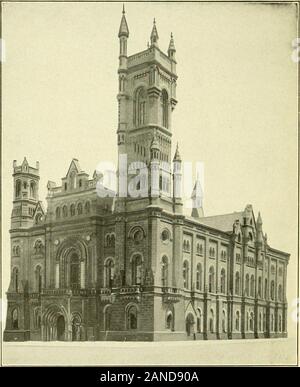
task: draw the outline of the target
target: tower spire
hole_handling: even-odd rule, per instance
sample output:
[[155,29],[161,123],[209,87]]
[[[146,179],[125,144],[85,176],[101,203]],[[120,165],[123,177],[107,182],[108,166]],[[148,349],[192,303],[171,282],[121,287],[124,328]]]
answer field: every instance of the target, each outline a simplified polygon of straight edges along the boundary
[[172,59],[176,58],[175,57],[175,54],[176,50],[174,42],[173,34],[171,33],[170,41],[168,51],[168,56]]
[[124,4],[123,2],[122,16],[119,31],[118,37],[120,38],[120,37],[124,36],[128,38],[129,36],[129,31],[125,15],[125,9]]
[[151,46],[158,46],[158,40],[159,38],[156,26],[156,22],[155,17],[153,21],[153,26],[150,38],[151,42]]

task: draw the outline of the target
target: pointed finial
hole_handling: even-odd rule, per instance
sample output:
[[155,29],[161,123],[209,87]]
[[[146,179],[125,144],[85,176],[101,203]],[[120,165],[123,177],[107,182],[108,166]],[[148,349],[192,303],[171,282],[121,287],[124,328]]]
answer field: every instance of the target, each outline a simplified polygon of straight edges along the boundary
[[258,212],[257,223],[258,225],[262,225],[262,220],[260,212]]
[[181,161],[181,158],[179,152],[179,146],[177,141],[177,144],[175,154],[173,160],[174,161]]
[[171,34],[170,41],[168,51],[168,56],[171,58],[175,59],[175,52],[176,52],[173,36],[172,32]]
[[129,31],[125,15],[125,7],[123,2],[122,17],[120,25],[118,37],[125,36],[128,38],[129,34]]
[[156,26],[156,22],[155,17],[153,21],[153,26],[150,38],[151,42],[151,45],[156,45],[157,47],[158,43],[157,43],[159,38]]

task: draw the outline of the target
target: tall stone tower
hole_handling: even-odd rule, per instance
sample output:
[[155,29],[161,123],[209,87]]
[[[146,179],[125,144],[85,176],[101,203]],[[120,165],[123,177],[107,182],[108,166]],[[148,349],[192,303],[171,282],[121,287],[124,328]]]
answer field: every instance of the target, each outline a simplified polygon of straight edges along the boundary
[[22,164],[18,166],[16,160],[14,161],[13,166],[14,189],[13,208],[11,218],[11,229],[22,228],[27,228],[32,226],[39,219],[35,219],[36,211],[39,200],[38,198],[39,176],[39,163],[37,162],[35,167],[30,167],[27,160],[25,157]]
[[[118,146],[119,160],[126,155],[129,172],[119,164],[119,177],[127,177],[129,187],[131,182],[137,189],[143,191],[143,181],[136,177],[145,167],[149,173],[148,181],[151,186],[150,171],[154,153],[150,151],[155,136],[155,144],[157,144],[157,152],[155,152],[155,169],[157,169],[157,161],[159,161],[159,196],[172,197],[172,177],[170,165],[171,164],[172,112],[176,105],[176,82],[177,78],[176,71],[175,49],[174,40],[172,34],[167,55],[161,50],[158,43],[159,39],[155,19],[150,37],[150,43],[146,49],[131,56],[127,56],[127,41],[129,37],[129,31],[123,7],[123,12],[119,32],[120,50],[118,75],[119,73],[119,92],[117,97],[119,106],[118,129]],[[120,190],[120,183],[118,193],[122,197],[126,196],[126,187]]]

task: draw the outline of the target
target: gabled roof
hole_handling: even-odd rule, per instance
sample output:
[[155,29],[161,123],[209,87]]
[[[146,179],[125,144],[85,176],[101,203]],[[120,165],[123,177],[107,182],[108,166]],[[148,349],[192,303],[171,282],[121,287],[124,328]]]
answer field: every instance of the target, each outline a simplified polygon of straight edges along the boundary
[[69,175],[70,171],[72,168],[73,167],[74,167],[77,173],[82,173],[85,171],[82,171],[80,166],[79,163],[78,159],[74,158],[73,158],[70,164],[68,171],[66,175],[66,177]]
[[236,220],[238,220],[242,225],[242,220],[244,212],[242,211],[240,212],[235,212],[233,213],[220,215],[204,217],[199,218],[199,222],[210,227],[226,232],[232,232],[233,230],[233,225]]

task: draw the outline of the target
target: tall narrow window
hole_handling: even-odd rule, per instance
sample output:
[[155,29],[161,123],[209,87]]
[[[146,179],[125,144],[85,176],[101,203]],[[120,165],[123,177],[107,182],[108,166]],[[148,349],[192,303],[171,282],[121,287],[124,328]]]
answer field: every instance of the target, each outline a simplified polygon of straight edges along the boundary
[[188,289],[189,283],[188,279],[189,273],[189,266],[188,261],[184,261],[183,266],[183,287],[186,289]]
[[15,190],[16,194],[16,198],[19,198],[21,194],[21,182],[22,181],[18,180],[16,182],[16,188]]
[[60,207],[57,207],[56,210],[56,219],[59,219],[61,215]]
[[41,267],[39,266],[37,266],[35,271],[36,283],[36,292],[41,293],[42,287],[42,278]]
[[268,281],[269,280],[265,279],[265,285],[264,294],[264,298],[267,299],[268,297]]
[[161,110],[162,122],[162,126],[168,128],[168,95],[166,91],[167,90],[163,90],[161,94],[161,106],[162,112]]
[[105,286],[109,288],[113,287],[114,273],[114,263],[112,259],[110,259],[106,261],[105,270]]
[[226,275],[224,267],[221,271],[221,288],[220,286],[221,293],[225,294],[226,292]]
[[77,207],[77,211],[78,215],[82,215],[83,210],[82,203],[78,203]]
[[74,171],[72,171],[70,175],[70,183],[71,189],[75,189],[76,187],[76,172]]
[[226,312],[227,311],[223,310],[222,315],[222,329],[223,333],[226,333],[226,329],[227,331],[226,326],[227,326],[226,321]]
[[63,207],[63,217],[67,217],[68,215],[68,210],[66,205],[64,206]]
[[214,292],[214,288],[215,288],[214,284],[215,280],[214,272],[214,268],[212,265],[209,270],[209,291],[210,293]]
[[85,203],[85,213],[88,214],[90,213],[90,202],[89,201]]
[[199,263],[197,264],[196,275],[196,289],[200,291],[201,289],[202,291],[202,268],[201,263]]
[[162,263],[161,274],[162,285],[163,287],[167,287],[168,285],[168,259],[165,255],[162,259]]
[[209,329],[212,334],[214,331],[214,313],[213,309],[210,310],[209,325]]
[[262,279],[259,275],[258,282],[258,297],[261,298],[262,296]]
[[132,262],[132,285],[140,285],[142,281],[142,260],[140,255],[137,255],[133,257]]
[[141,88],[137,91],[136,96],[135,115],[135,119],[136,125],[144,125],[146,121],[146,92],[144,88]]
[[273,279],[271,282],[271,300],[274,300],[275,296],[275,283]]
[[282,285],[279,285],[278,288],[278,301],[282,302],[283,298],[282,289]]
[[18,268],[14,268],[13,271],[13,287],[15,292],[17,293],[19,289],[19,273]]
[[202,312],[200,308],[198,308],[197,324],[197,329],[198,333],[201,333],[202,331]]
[[128,309],[127,314],[127,326],[129,330],[132,330],[137,329],[137,318],[138,318],[137,314],[137,310],[136,306],[133,305]]
[[254,315],[252,311],[250,314],[250,325],[249,323],[250,327],[250,331],[253,331],[254,329]]
[[251,275],[250,286],[250,296],[253,297],[254,297],[255,284],[254,275]]
[[31,181],[30,184],[30,197],[32,198],[36,198],[36,183],[33,181]]
[[76,289],[80,287],[80,264],[78,255],[75,253],[71,256],[70,263],[70,287]]
[[249,274],[246,274],[245,283],[245,295],[248,296],[249,296],[249,284],[250,286],[249,281],[250,281],[249,278]]
[[240,276],[239,272],[236,272],[235,277],[235,295],[239,295],[240,293]]
[[12,329],[17,329],[19,328],[18,315],[18,310],[16,307],[14,310],[13,308],[12,315]]
[[237,311],[236,312],[235,327],[236,331],[240,331],[240,313],[241,312]]
[[70,209],[70,214],[71,216],[75,216],[75,205],[73,204],[71,204]]

